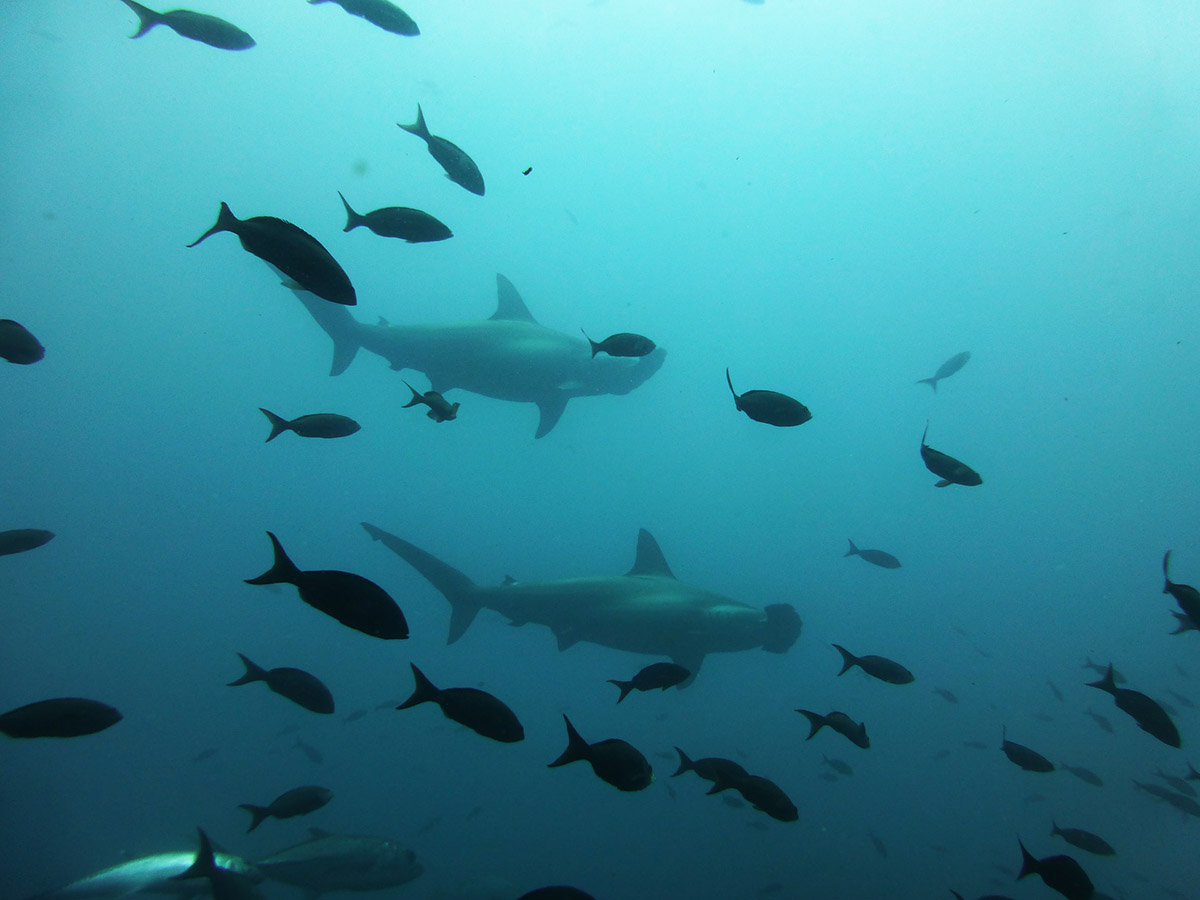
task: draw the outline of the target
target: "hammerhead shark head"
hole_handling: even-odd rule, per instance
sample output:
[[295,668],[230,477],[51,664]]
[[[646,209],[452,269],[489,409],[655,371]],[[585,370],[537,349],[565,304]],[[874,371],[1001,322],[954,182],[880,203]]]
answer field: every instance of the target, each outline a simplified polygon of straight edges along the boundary
[[367,523],[362,523],[368,534],[408,562],[447,599],[452,607],[448,643],[457,642],[482,608],[496,610],[517,626],[532,622],[547,626],[555,634],[561,651],[581,640],[631,652],[669,657],[695,676],[707,653],[738,651],[759,648],[775,653],[785,653],[799,637],[802,622],[791,604],[773,604],[760,609],[675,579],[656,540],[644,528],[639,534],[634,566],[623,576],[593,576],[524,583],[509,579],[497,586],[477,585],[463,573],[407,541]]
[[393,370],[414,369],[423,372],[439,395],[455,387],[496,399],[537,404],[541,416],[535,437],[541,438],[555,427],[571,398],[607,394],[626,395],[654,374],[666,359],[661,347],[641,358],[592,357],[587,342],[543,326],[535,320],[510,280],[498,274],[498,305],[495,313],[485,321],[415,325],[363,324],[345,310],[300,290],[293,291],[333,341],[334,351],[331,375],[338,375],[350,365],[360,347],[385,358]]

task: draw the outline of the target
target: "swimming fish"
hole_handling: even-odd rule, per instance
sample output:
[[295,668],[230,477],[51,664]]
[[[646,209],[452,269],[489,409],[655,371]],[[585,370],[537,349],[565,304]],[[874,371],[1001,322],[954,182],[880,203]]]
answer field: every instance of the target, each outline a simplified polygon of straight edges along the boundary
[[380,236],[400,239],[410,243],[435,242],[448,239],[454,235],[447,226],[433,216],[420,210],[406,207],[385,207],[363,214],[356,213],[339,191],[347,216],[347,222],[344,233],[363,226]]
[[272,429],[265,442],[270,442],[284,432],[291,431],[302,437],[327,439],[348,436],[360,430],[361,426],[353,419],[338,414],[324,413],[304,415],[289,421],[264,408],[259,409],[268,418]]
[[1060,855],[1039,859],[1034,858],[1019,840],[1023,858],[1021,871],[1016,880],[1020,880],[1031,874],[1038,874],[1047,886],[1062,894],[1069,900],[1091,900],[1095,891],[1094,885],[1078,862],[1066,855]]
[[868,749],[870,745],[864,723],[855,723],[845,712],[833,711],[826,715],[822,715],[803,709],[795,709],[809,720],[810,726],[810,732],[806,740],[811,740],[822,728],[827,726],[844,736],[853,743],[863,749]]
[[46,544],[56,536],[53,532],[40,529],[14,529],[0,532],[0,556],[30,551]]
[[333,2],[342,7],[347,13],[363,19],[388,32],[403,36],[416,36],[420,34],[417,24],[409,15],[388,0],[309,0],[310,4]]
[[880,567],[892,569],[901,567],[901,562],[893,555],[884,551],[876,549],[860,549],[849,538],[849,548],[843,557],[857,556],[869,563]]
[[1045,773],[1054,771],[1054,764],[1040,754],[1025,746],[1008,740],[1005,727],[1002,733],[1002,750],[1009,760],[1024,770],[1039,773]]
[[1059,836],[1069,843],[1078,848],[1097,855],[1108,856],[1116,855],[1115,849],[1103,839],[1091,832],[1080,829],[1068,828],[1064,829],[1060,827],[1053,821],[1051,836]]
[[653,771],[647,760],[636,748],[621,739],[608,739],[590,744],[580,736],[568,718],[564,715],[568,736],[568,748],[547,767],[559,767],[577,761],[583,760],[588,762],[597,776],[614,787],[627,792],[644,790],[653,780]]
[[[1189,619],[1195,627],[1200,627],[1200,591],[1189,585],[1174,583],[1169,579],[1168,569],[1171,552],[1169,549],[1164,555],[1162,565],[1165,582],[1163,593],[1168,593],[1175,598],[1181,610]],[[1180,631],[1189,630],[1181,628]]]
[[0,357],[14,364],[29,365],[37,362],[44,358],[45,352],[44,348],[33,334],[14,320],[0,318]]
[[255,46],[255,41],[249,34],[231,23],[218,17],[187,10],[175,10],[159,13],[131,0],[121,0],[139,17],[139,29],[130,37],[139,38],[158,25],[164,25],[183,37],[217,48],[236,51],[248,49]]
[[357,303],[355,291],[347,275],[330,253],[315,238],[292,223],[275,217],[261,216],[240,220],[232,212],[227,204],[222,201],[217,223],[187,247],[194,247],[212,235],[221,232],[230,232],[238,237],[243,248],[285,274],[304,290],[324,299],[342,305],[353,306]]
[[963,351],[951,357],[942,364],[931,378],[922,379],[915,382],[919,384],[924,383],[929,384],[936,394],[938,381],[946,378],[958,372],[969,360],[971,356],[970,351]]
[[636,358],[645,356],[653,352],[657,348],[655,342],[644,336],[633,333],[620,333],[614,334],[599,342],[594,341],[580,329],[590,344],[592,359],[601,351],[613,357],[623,357]]
[[1136,691],[1119,687],[1115,684],[1111,664],[1103,680],[1086,684],[1107,692],[1114,697],[1117,707],[1134,719],[1140,728],[1167,745],[1177,748],[1181,746],[1181,737],[1176,726],[1161,705],[1146,695]]
[[842,675],[854,666],[858,666],[867,674],[879,680],[889,683],[899,685],[910,683],[916,680],[911,672],[898,663],[884,657],[871,655],[858,657],[839,645],[832,645],[841,654],[843,661],[843,666],[838,675]]
[[983,483],[981,476],[971,468],[955,458],[929,447],[925,442],[929,425],[928,421],[921,442],[920,454],[926,468],[941,479],[935,486],[944,487],[953,484],[968,486],[977,486]]
[[335,710],[334,700],[329,690],[319,679],[307,672],[296,668],[284,667],[266,670],[256,664],[243,654],[238,653],[246,669],[245,674],[237,680],[230,682],[228,686],[238,686],[259,681],[266,683],[270,690],[306,709],[319,714],[332,714]]
[[421,107],[419,103],[417,122],[411,125],[396,124],[403,130],[420,138],[426,142],[430,154],[442,167],[450,179],[474,194],[483,196],[485,192],[483,177],[474,161],[460,148],[448,140],[431,134],[426,124]]
[[753,420],[779,427],[789,427],[801,425],[812,418],[811,412],[801,403],[788,395],[768,390],[751,390],[738,395],[732,384],[728,367],[726,371],[727,383],[735,401],[736,409],[743,412]]
[[688,679],[691,674],[689,670],[675,663],[660,662],[643,667],[630,681],[611,680],[607,682],[618,687],[620,692],[617,702],[621,703],[631,690],[648,691],[659,689],[664,690],[677,685]]
[[509,707],[491,694],[475,688],[456,688],[438,689],[416,665],[409,662],[416,682],[413,694],[395,709],[407,709],[426,702],[436,703],[447,718],[464,725],[479,734],[500,742],[511,743],[523,740],[524,736],[523,726]]
[[114,708],[98,701],[81,698],[55,698],[35,702],[0,714],[0,732],[14,738],[56,737],[61,738],[85,736],[102,731],[121,721],[122,715]]
[[408,408],[421,404],[428,406],[427,416],[435,422],[443,422],[456,419],[460,403],[456,402],[451,405],[439,392],[431,390],[422,394],[405,381],[406,386],[412,391],[412,399],[401,408]]
[[332,790],[319,786],[302,786],[287,791],[276,798],[270,805],[265,807],[242,803],[238,807],[251,813],[252,821],[246,832],[254,831],[266,818],[284,819],[307,814],[325,806],[333,797]]

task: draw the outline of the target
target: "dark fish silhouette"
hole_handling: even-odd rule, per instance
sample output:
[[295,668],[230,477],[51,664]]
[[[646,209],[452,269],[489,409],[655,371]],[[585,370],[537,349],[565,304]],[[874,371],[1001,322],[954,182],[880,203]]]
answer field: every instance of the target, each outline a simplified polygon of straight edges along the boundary
[[[1189,585],[1174,583],[1169,578],[1168,569],[1171,552],[1169,549],[1164,555],[1162,565],[1165,583],[1162,593],[1167,593],[1175,598],[1181,610],[1192,623],[1193,628],[1200,628],[1200,591]],[[1181,628],[1180,631],[1189,630]]]
[[1023,856],[1022,867],[1016,880],[1020,880],[1032,874],[1040,876],[1046,885],[1060,893],[1069,900],[1091,900],[1095,892],[1094,885],[1078,862],[1068,856],[1060,855],[1039,859],[1034,858],[1019,840],[1020,848]]
[[0,532],[0,556],[26,552],[42,546],[47,543],[56,536],[53,532],[40,529],[17,529]]
[[1109,856],[1116,855],[1115,849],[1100,837],[1086,830],[1070,828],[1065,829],[1058,827],[1056,823],[1052,821],[1052,829],[1051,836],[1060,836],[1067,842],[1076,847],[1096,855]]
[[806,740],[811,740],[822,728],[827,726],[844,736],[853,743],[863,749],[868,749],[870,745],[864,723],[856,723],[846,714],[835,710],[826,715],[822,715],[803,709],[794,710],[805,716],[810,724],[810,732]]
[[714,786],[707,792],[710,794],[717,793],[728,788],[739,779],[750,774],[738,763],[730,759],[716,757],[691,760],[681,748],[674,747],[679,756],[679,765],[671,777],[676,777],[689,771],[695,772],[700,778],[713,782]]
[[218,753],[218,749],[214,747],[209,747],[202,750],[191,759],[192,764],[197,764],[201,762],[214,757]]
[[520,896],[517,900],[596,900],[593,896],[579,889],[568,886],[548,886],[528,892]]
[[841,654],[843,661],[843,666],[838,675],[842,675],[854,666],[860,667],[866,674],[888,683],[900,685],[913,682],[915,679],[911,672],[898,663],[884,657],[871,655],[858,657],[839,645],[832,645]]
[[1200,773],[1189,762],[1187,763],[1188,769],[1188,774],[1184,777],[1188,780],[1200,780]]
[[587,761],[599,778],[622,791],[640,791],[649,786],[653,780],[653,771],[647,760],[636,748],[621,739],[607,739],[589,745],[579,734],[564,714],[568,737],[568,747],[549,767],[557,767],[581,760]]
[[448,140],[431,134],[426,125],[420,104],[418,107],[418,119],[413,125],[396,124],[402,129],[419,137],[426,142],[430,154],[442,167],[450,179],[474,194],[484,196],[485,190],[483,178],[476,164],[464,151]]
[[309,0],[310,4],[333,2],[342,7],[347,13],[361,18],[388,32],[404,36],[416,36],[421,34],[415,21],[402,10],[387,0]]
[[660,662],[649,665],[642,669],[629,681],[611,680],[607,682],[618,687],[620,692],[617,702],[621,703],[631,690],[648,691],[658,689],[665,690],[670,687],[678,685],[689,678],[691,674],[689,670],[675,663]]
[[270,690],[313,712],[323,714],[332,714],[335,710],[334,700],[328,688],[316,677],[300,669],[285,667],[266,670],[256,664],[243,654],[238,653],[246,668],[245,674],[227,686],[237,686],[260,681],[266,683]]
[[194,247],[212,235],[221,232],[231,232],[238,237],[244,249],[284,273],[302,289],[326,300],[343,305],[356,305],[355,291],[347,275],[334,258],[316,239],[292,223],[275,217],[261,216],[240,220],[233,214],[227,204],[222,201],[217,223],[187,247]]
[[1195,799],[1152,784],[1144,784],[1134,780],[1135,787],[1144,791],[1167,802],[1184,813],[1196,817],[1200,817],[1200,806]]
[[1172,789],[1179,793],[1192,797],[1197,797],[1197,792],[1188,782],[1187,777],[1182,777],[1175,776],[1162,772],[1160,768],[1156,768],[1155,775],[1170,785]]
[[133,0],[121,0],[139,17],[139,28],[132,38],[141,37],[156,25],[164,25],[181,36],[219,49],[234,50],[244,50],[255,46],[255,40],[246,32],[229,22],[214,16],[186,10],[176,10],[160,13],[151,10]]
[[901,567],[901,562],[893,555],[884,551],[876,549],[859,549],[852,540],[848,539],[850,547],[843,557],[857,556],[874,565],[885,568],[893,569]]
[[456,402],[451,404],[437,391],[431,390],[422,394],[405,381],[413,395],[411,400],[401,408],[409,408],[421,404],[429,406],[427,416],[435,422],[443,422],[456,419],[460,403]]
[[501,701],[489,693],[473,688],[458,688],[438,689],[414,664],[410,663],[415,681],[415,689],[412,695],[395,709],[406,709],[427,702],[437,703],[446,717],[466,726],[481,735],[500,742],[511,743],[523,740],[524,730],[514,713]]
[[356,421],[343,415],[326,413],[304,415],[292,420],[285,419],[264,408],[259,409],[268,418],[272,429],[265,442],[270,442],[284,432],[291,431],[302,437],[319,438],[335,438],[348,436],[357,432],[361,427]]
[[45,352],[44,348],[32,333],[14,320],[0,318],[0,357],[14,364],[27,365],[37,362],[44,358]]
[[409,633],[404,615],[393,599],[380,587],[362,576],[335,570],[300,571],[293,563],[274,534],[267,532],[274,549],[274,563],[266,573],[245,582],[254,585],[291,584],[298,588],[300,597],[304,602],[334,618],[346,626],[372,636],[384,639],[406,639]]
[[1134,719],[1140,728],[1167,745],[1178,748],[1182,745],[1178,730],[1162,706],[1144,694],[1133,690],[1116,687],[1111,666],[1102,680],[1087,685],[1107,692],[1113,695],[1118,708]]
[[1059,765],[1061,768],[1083,781],[1098,787],[1103,785],[1102,779],[1095,773],[1089,769],[1081,766],[1073,766],[1064,763]]
[[314,764],[320,765],[324,763],[325,759],[322,753],[315,747],[302,740],[298,735],[293,746],[298,749]]
[[264,807],[250,804],[240,804],[239,808],[246,810],[252,814],[252,822],[246,832],[254,831],[266,818],[284,819],[310,813],[326,805],[334,797],[331,790],[319,786],[301,786],[283,793],[268,806]]
[[[256,881],[261,879],[262,875],[252,876],[230,864],[232,860],[223,854],[219,865],[208,835],[198,827],[199,846],[193,863],[186,870],[170,877],[169,881],[180,881],[203,878],[208,880],[213,900],[259,900],[260,895],[255,886]],[[148,890],[144,893],[168,893],[173,895],[177,893],[175,889],[165,886]],[[241,868],[250,869],[248,865],[239,860]],[[142,893],[138,890],[131,893]]]
[[956,695],[948,689],[936,687],[932,690],[948,702],[956,705],[959,701]]
[[938,381],[946,378],[958,372],[969,360],[971,356],[970,352],[963,351],[946,360],[937,370],[934,377],[918,380],[916,384],[929,384],[936,394]]
[[798,809],[783,790],[771,780],[757,775],[746,775],[735,781],[732,786],[754,809],[763,812],[780,821],[789,822],[798,820]]
[[[1092,661],[1088,655],[1081,667],[1091,669],[1101,676],[1105,676],[1108,666]],[[1128,680],[1119,671],[1114,669],[1114,679],[1117,684],[1124,684]]]
[[926,468],[941,479],[935,486],[944,487],[953,484],[968,486],[977,486],[982,484],[982,479],[977,472],[955,458],[929,447],[925,442],[929,426],[928,421],[922,437],[920,454]]
[[50,737],[64,738],[88,735],[102,731],[122,720],[122,715],[114,708],[98,701],[80,698],[55,698],[35,702],[0,714],[0,732],[14,738],[27,738]]
[[1009,760],[1026,771],[1045,773],[1054,771],[1054,765],[1047,758],[1027,747],[1008,740],[1005,727],[1002,733],[1002,750]]
[[830,758],[823,755],[822,763],[828,766],[844,776],[853,776],[853,770],[851,766],[842,760],[835,758]]
[[401,239],[410,243],[442,241],[454,236],[449,228],[433,216],[420,210],[406,207],[385,207],[361,215],[354,210],[339,191],[347,216],[346,233],[363,225],[379,236]]
[[599,352],[604,352],[610,356],[636,358],[646,356],[653,352],[656,348],[655,342],[644,336],[632,333],[620,333],[614,334],[599,342],[593,341],[587,334],[583,332],[591,347],[591,354],[593,359]]
[[734,390],[728,367],[726,371],[727,383],[735,401],[735,407],[753,420],[779,427],[798,426],[810,420],[812,416],[808,408],[790,396],[770,390],[750,390],[740,395]]

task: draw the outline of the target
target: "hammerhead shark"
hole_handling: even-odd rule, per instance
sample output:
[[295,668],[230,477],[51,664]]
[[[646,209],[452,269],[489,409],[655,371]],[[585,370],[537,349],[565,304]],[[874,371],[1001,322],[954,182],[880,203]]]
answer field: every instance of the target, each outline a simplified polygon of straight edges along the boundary
[[385,358],[393,370],[413,369],[424,373],[439,395],[455,387],[496,399],[537,404],[541,416],[535,437],[540,439],[555,427],[571,398],[606,394],[625,395],[656,373],[667,355],[661,347],[640,358],[602,356],[592,359],[588,342],[538,324],[508,278],[497,274],[498,304],[495,313],[485,321],[411,325],[363,324],[349,312],[299,289],[294,292],[335,344],[331,375],[338,375],[348,367],[361,348]]
[[635,563],[626,575],[581,577],[524,583],[510,579],[497,586],[478,585],[463,573],[407,541],[367,523],[361,523],[369,535],[405,560],[449,601],[452,610],[447,643],[453,643],[461,637],[481,609],[492,609],[507,617],[514,626],[534,623],[547,626],[554,634],[562,651],[582,640],[634,653],[667,656],[690,672],[693,679],[707,654],[760,648],[775,653],[784,653],[799,639],[801,619],[790,604],[772,604],[760,609],[676,579],[655,539],[644,528],[639,532]]

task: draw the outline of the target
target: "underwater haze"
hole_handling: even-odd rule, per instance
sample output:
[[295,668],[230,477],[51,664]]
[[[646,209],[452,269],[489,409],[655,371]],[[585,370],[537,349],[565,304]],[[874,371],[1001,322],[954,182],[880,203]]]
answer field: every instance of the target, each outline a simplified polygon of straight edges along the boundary
[[[124,719],[101,733],[66,739],[0,737],[0,898],[32,898],[129,859],[196,848],[196,827],[250,863],[309,838],[309,828],[390,838],[413,850],[425,872],[402,886],[330,897],[507,900],[544,885],[574,885],[601,900],[756,900],[1059,896],[1035,875],[1019,880],[1022,842],[1036,858],[1068,853],[1084,867],[1099,897],[1195,900],[1200,811],[1142,789],[1200,765],[1200,633],[1177,633],[1161,561],[1177,585],[1200,584],[1200,167],[1200,6],[1161,2],[810,2],[806,0],[397,0],[422,33],[401,37],[327,2],[179,0],[252,34],[255,47],[224,51],[158,26],[132,41],[138,17],[120,0],[7,0],[0,12],[1,318],[17,320],[47,348],[35,365],[0,364],[0,528],[54,531],[46,546],[0,557],[0,712],[51,697],[86,697],[115,706]],[[364,522],[411,542],[488,590],[584,576],[625,576],[646,528],[676,579],[759,611],[790,605],[804,622],[795,645],[687,652],[697,620],[636,604],[618,629],[632,647],[666,618],[667,650],[616,649],[590,612],[563,628],[486,606],[451,644],[451,605],[432,581],[362,529]],[[536,396],[505,400],[436,372],[477,363],[471,348],[395,372],[367,337],[344,373],[330,377],[335,337],[490,321],[500,273],[581,368]],[[314,236],[352,280],[358,304],[347,308],[293,289],[225,232],[189,249],[226,202],[238,217],[277,216]],[[408,618],[409,639],[380,641],[303,603],[295,587],[245,585],[272,566],[270,531],[300,569],[350,571],[384,588]],[[412,662],[439,688],[478,687],[505,702],[524,725],[524,741],[500,744],[446,718],[432,703],[395,711],[413,691]],[[587,741],[628,740],[655,769],[649,788],[619,792],[581,763],[548,769],[567,745],[564,713]],[[680,747],[692,758],[725,757],[779,785],[799,811],[784,822],[676,767]],[[329,686],[337,712],[317,715],[257,684],[228,688],[244,671],[238,652],[265,668],[299,667]],[[454,237],[414,244],[346,226],[340,191],[356,211],[412,206],[446,223]],[[1086,660],[1115,669],[1171,714],[1183,747],[1156,740],[1100,690]],[[410,125],[420,105],[429,129],[469,154],[487,185],[481,197],[450,180]],[[724,371],[737,391],[777,390],[812,410],[800,427],[773,427],[736,409]],[[324,808],[253,830],[246,810],[306,784],[334,792]],[[336,412],[362,429],[330,440],[272,431],[260,407],[288,418]],[[619,697],[614,681],[671,658],[694,670],[694,683]],[[594,340],[629,331],[657,343],[656,361],[587,356],[580,328]],[[938,487],[920,452],[924,441],[980,473],[982,485]],[[916,681],[892,685],[843,664],[835,645],[903,663]],[[800,708],[866,723],[869,750],[826,727],[813,737]],[[1099,857],[1051,836],[1052,824],[1099,833],[1118,853]],[[1024,772],[1001,751],[1002,733],[1055,763],[1053,773]],[[413,406],[406,382],[461,406],[440,423]],[[601,367],[649,366],[622,389],[581,387]],[[846,554],[848,539],[901,560],[891,569]],[[933,389],[920,383],[961,350],[971,359]],[[514,374],[534,378],[542,361],[522,345]],[[268,900],[305,896],[269,878],[259,888]],[[727,608],[703,624],[732,637]],[[1090,768],[1104,785],[1080,780],[1061,764]]]

